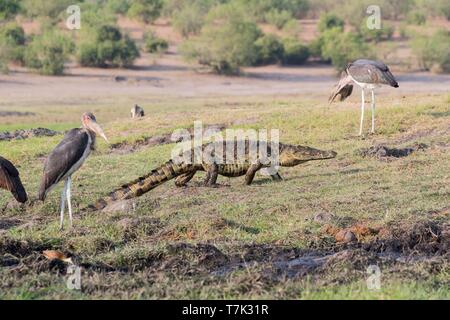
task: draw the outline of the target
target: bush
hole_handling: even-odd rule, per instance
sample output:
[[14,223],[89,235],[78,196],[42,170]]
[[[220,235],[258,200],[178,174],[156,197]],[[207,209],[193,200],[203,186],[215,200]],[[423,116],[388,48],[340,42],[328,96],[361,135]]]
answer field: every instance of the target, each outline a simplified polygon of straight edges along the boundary
[[435,32],[431,37],[419,35],[414,38],[412,42],[412,48],[414,52],[417,56],[422,67],[428,70],[432,69],[435,65],[443,72],[450,73],[450,32],[443,30]]
[[362,57],[371,58],[369,55],[369,48],[360,35],[355,33],[349,32],[345,33],[339,28],[334,28],[323,32],[323,44],[321,50],[322,58],[330,61],[336,69],[341,70],[350,62]]
[[30,68],[37,70],[40,74],[51,75],[58,75],[63,74],[64,69],[64,65],[74,48],[73,44],[70,39],[60,32],[47,30],[43,34],[35,36],[27,47],[25,53],[25,65]]
[[139,51],[134,41],[127,36],[123,36],[119,29],[110,25],[104,25],[99,27],[91,27],[83,29],[77,55],[78,61],[82,66],[97,67],[127,67],[133,64],[134,60],[139,56]]
[[379,42],[383,40],[389,40],[393,37],[394,30],[393,26],[383,23],[382,27],[379,29],[369,29],[367,26],[366,22],[364,21],[360,27],[359,32],[359,34],[365,39],[363,40],[370,41]]
[[277,29],[281,29],[286,25],[288,21],[292,20],[293,17],[291,12],[284,10],[280,11],[276,9],[271,9],[265,16],[265,21],[270,24],[275,26]]
[[280,12],[284,11],[289,12],[291,16],[298,18],[305,16],[309,7],[309,4],[307,0],[231,0],[233,4],[241,7],[246,12],[248,16],[253,17],[258,22],[266,22],[266,14],[273,10]]
[[144,35],[144,43],[145,51],[151,53],[162,53],[166,52],[169,46],[167,41],[163,39],[157,37],[155,33],[151,32],[149,32]]
[[334,14],[322,14],[320,18],[318,26],[318,29],[321,33],[327,30],[334,28],[339,28],[344,31],[344,27],[345,23],[344,20],[343,20]]
[[0,3],[0,21],[4,20],[8,20],[14,18],[19,12],[21,7],[20,6],[20,0],[1,0]]
[[67,7],[74,3],[72,0],[23,0],[23,8],[27,16],[32,17],[47,17],[53,20],[59,18],[61,14],[65,14]]
[[407,22],[411,24],[418,25],[424,25],[426,22],[426,15],[419,11],[411,11],[407,16]]
[[264,65],[278,63],[282,62],[284,55],[284,47],[278,38],[274,35],[264,35],[258,39],[255,43],[258,52],[258,56],[256,62],[255,60],[255,65]]
[[26,39],[25,34],[23,28],[15,23],[11,23],[4,26],[0,31],[0,45],[3,49],[3,59],[5,63],[14,62],[22,64],[23,62],[23,56],[25,43]]
[[256,24],[248,19],[245,13],[241,11],[234,4],[226,4],[215,8],[209,13],[206,22],[198,36],[186,41],[181,49],[182,54],[189,60],[195,60],[200,64],[211,67],[216,73],[223,74],[234,74],[239,73],[241,66],[246,66],[254,64],[257,59],[258,51],[255,41],[260,37],[261,32]]
[[132,0],[129,8],[127,13],[129,17],[147,23],[152,23],[160,16],[163,5],[162,0]]
[[127,13],[130,7],[130,1],[128,0],[108,0],[106,3],[106,9],[115,14],[121,14],[123,15]]
[[284,52],[283,63],[287,65],[297,65],[302,64],[308,60],[310,54],[308,47],[300,43],[297,39],[293,38],[288,38],[283,40]]
[[172,9],[172,23],[174,27],[183,37],[187,37],[191,35],[197,35],[200,31],[205,21],[206,16],[211,7],[215,2],[210,0],[192,0],[190,1],[185,1],[183,5],[176,9]]

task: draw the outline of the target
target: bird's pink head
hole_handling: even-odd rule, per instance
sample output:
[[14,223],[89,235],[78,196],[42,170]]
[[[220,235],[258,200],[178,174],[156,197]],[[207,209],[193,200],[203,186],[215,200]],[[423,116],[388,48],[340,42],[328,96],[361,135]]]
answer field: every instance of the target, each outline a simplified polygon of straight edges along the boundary
[[83,127],[92,131],[101,136],[107,142],[109,142],[101,127],[97,124],[95,116],[91,113],[87,112],[82,115],[82,121]]

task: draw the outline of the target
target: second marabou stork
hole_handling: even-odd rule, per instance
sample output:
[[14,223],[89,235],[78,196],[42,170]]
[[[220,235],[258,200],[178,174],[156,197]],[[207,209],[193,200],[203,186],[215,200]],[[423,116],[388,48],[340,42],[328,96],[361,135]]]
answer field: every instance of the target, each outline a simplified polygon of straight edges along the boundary
[[60,228],[63,228],[64,213],[66,200],[68,207],[70,227],[73,223],[71,200],[71,177],[74,172],[78,170],[95,147],[96,135],[99,135],[108,142],[108,141],[101,127],[97,124],[95,116],[91,113],[84,113],[82,116],[82,128],[76,128],[71,130],[66,133],[63,139],[50,154],[45,162],[38,198],[43,202],[48,194],[60,181],[65,181],[65,185],[61,195]]
[[25,203],[28,198],[25,190],[20,179],[18,171],[12,163],[6,159],[0,156],[0,188],[10,191],[16,200],[21,203]]
[[392,87],[398,88],[399,86],[396,80],[385,63],[382,62],[364,59],[359,59],[347,65],[346,69],[342,73],[340,81],[336,86],[329,99],[330,104],[335,100],[337,96],[340,96],[339,100],[342,101],[352,94],[353,88],[353,84],[357,84],[362,90],[361,114],[360,129],[359,134],[361,137],[362,134],[364,118],[365,98],[365,89],[370,90],[372,95],[371,99],[372,119],[372,126],[371,133],[375,133],[375,96],[374,89],[382,85],[388,85]]

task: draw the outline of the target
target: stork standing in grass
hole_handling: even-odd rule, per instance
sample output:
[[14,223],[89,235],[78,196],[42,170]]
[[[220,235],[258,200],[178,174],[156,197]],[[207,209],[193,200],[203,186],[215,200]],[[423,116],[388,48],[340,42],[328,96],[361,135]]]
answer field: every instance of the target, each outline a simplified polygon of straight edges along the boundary
[[354,84],[358,85],[362,90],[361,113],[360,129],[359,133],[360,137],[362,134],[364,118],[365,98],[365,90],[367,89],[371,91],[372,126],[371,133],[375,133],[375,94],[374,89],[382,85],[388,85],[396,88],[400,87],[387,66],[383,62],[363,59],[361,59],[347,65],[346,70],[342,72],[340,81],[336,86],[329,99],[330,104],[335,100],[337,96],[340,96],[339,100],[342,101],[352,94]]
[[95,147],[96,135],[99,135],[108,142],[108,141],[101,127],[97,124],[95,116],[91,113],[84,113],[82,116],[82,128],[73,129],[67,132],[63,139],[50,154],[46,160],[40,187],[38,198],[44,202],[47,194],[61,181],[65,181],[65,185],[61,195],[60,229],[63,225],[65,205],[66,199],[68,206],[70,226],[72,226],[73,220],[71,202],[71,177],[74,172],[78,170]]
[[25,203],[28,198],[25,190],[20,179],[18,170],[14,166],[11,162],[4,158],[0,156],[0,188],[10,191],[16,200],[21,203]]

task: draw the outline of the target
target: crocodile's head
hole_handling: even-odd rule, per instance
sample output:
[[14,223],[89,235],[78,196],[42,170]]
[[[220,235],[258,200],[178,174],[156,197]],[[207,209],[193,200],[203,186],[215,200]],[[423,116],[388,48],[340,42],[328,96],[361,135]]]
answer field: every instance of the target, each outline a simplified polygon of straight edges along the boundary
[[305,146],[281,145],[280,148],[280,155],[279,153],[281,167],[282,166],[288,167],[297,165],[308,161],[317,160],[323,160],[328,159],[335,158],[337,154],[335,151],[329,150],[325,151]]

